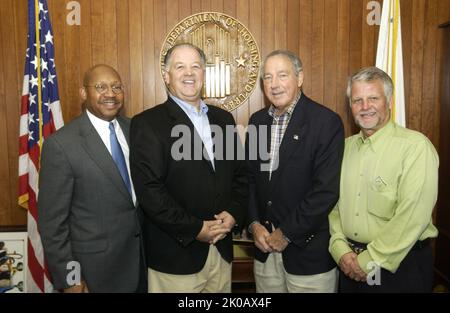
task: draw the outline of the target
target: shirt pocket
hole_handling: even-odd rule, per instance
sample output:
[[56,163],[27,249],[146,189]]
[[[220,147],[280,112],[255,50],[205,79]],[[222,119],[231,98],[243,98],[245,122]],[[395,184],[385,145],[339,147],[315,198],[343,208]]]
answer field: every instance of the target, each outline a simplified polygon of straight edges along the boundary
[[396,191],[394,187],[385,182],[382,178],[378,176],[378,177],[369,184],[368,193],[368,210],[369,214],[381,219],[385,220],[389,220],[393,217],[395,212],[396,196]]

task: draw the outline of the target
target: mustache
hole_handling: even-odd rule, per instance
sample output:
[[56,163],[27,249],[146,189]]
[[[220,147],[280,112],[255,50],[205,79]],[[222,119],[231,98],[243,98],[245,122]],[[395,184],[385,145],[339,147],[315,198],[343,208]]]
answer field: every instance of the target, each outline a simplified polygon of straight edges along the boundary
[[108,98],[104,98],[100,101],[99,102],[99,103],[114,102],[116,104],[121,102],[119,101],[114,97],[106,97]]

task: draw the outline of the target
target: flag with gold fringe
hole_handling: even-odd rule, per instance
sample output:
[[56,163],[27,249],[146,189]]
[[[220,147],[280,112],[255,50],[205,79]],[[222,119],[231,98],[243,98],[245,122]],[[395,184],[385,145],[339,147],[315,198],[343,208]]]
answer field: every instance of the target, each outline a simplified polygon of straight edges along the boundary
[[38,293],[54,291],[46,264],[42,245],[37,225],[38,218],[37,211],[37,201],[39,188],[38,184],[41,149],[44,139],[64,125],[59,99],[54,56],[54,48],[52,30],[46,0],[28,0],[28,38],[21,104],[19,147],[19,205],[28,209],[27,218],[28,245],[27,249],[28,265],[26,279],[26,291]]
[[403,67],[402,44],[400,9],[400,0],[384,0],[383,3],[381,21],[378,40],[376,63],[376,67],[377,67],[383,70],[392,78],[394,85],[394,91],[392,107],[392,119],[398,124],[402,126],[406,126],[405,117],[405,103],[404,88]]

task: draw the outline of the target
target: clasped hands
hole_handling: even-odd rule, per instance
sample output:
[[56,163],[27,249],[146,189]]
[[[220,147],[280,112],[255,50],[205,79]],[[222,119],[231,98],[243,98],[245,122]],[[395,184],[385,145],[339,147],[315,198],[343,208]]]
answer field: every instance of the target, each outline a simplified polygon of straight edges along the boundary
[[285,249],[288,244],[288,242],[284,237],[282,232],[280,228],[275,229],[271,234],[264,226],[259,223],[254,223],[251,228],[254,239],[255,244],[258,249],[265,253],[276,252],[281,252]]
[[343,273],[350,278],[354,280],[359,282],[360,281],[364,282],[367,280],[367,276],[365,272],[362,270],[357,261],[357,254],[354,252],[348,252],[342,256],[339,262],[339,266]]
[[210,244],[216,244],[220,240],[226,237],[226,236],[233,228],[236,223],[235,219],[231,214],[226,211],[222,211],[219,215],[214,215],[215,220],[209,220],[203,221],[203,225],[201,231],[197,236],[197,240],[204,242],[208,242]]

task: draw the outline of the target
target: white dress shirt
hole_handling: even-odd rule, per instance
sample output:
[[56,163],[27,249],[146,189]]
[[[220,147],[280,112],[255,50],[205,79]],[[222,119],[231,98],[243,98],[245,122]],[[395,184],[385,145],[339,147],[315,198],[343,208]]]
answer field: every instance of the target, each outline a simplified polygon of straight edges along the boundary
[[[119,124],[116,119],[111,121],[114,125],[116,136],[123,152],[125,159],[131,186],[132,198],[134,204],[136,205],[136,197],[134,189],[133,183],[130,176],[129,148],[129,147],[124,134]],[[101,119],[92,114],[89,110],[86,110],[88,117],[102,140],[111,155],[110,133],[109,126],[109,122]]]

